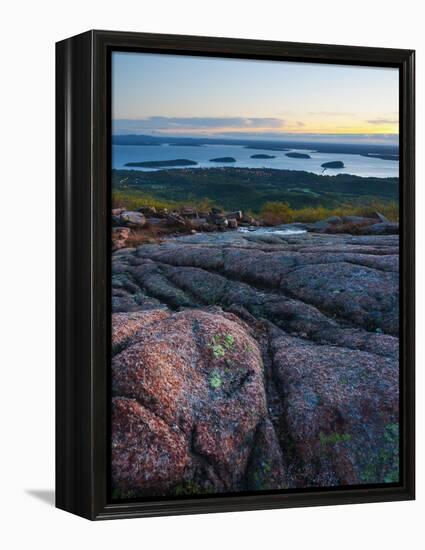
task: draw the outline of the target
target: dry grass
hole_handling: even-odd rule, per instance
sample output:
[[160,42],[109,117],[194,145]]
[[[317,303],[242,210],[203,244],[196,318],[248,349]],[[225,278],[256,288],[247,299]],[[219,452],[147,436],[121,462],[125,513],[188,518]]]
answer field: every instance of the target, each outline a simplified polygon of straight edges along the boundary
[[214,206],[216,206],[210,199],[206,198],[194,201],[182,202],[159,199],[151,195],[142,193],[140,192],[128,194],[118,191],[113,191],[112,196],[112,208],[126,208],[127,210],[134,211],[143,207],[154,207],[158,209],[178,210],[185,206],[189,206],[198,210],[199,211],[209,211]]
[[393,202],[378,202],[374,201],[366,205],[343,205],[337,208],[314,207],[309,207],[296,210],[292,209],[287,203],[281,202],[271,202],[265,203],[260,212],[260,216],[266,225],[275,225],[287,223],[300,222],[308,223],[323,220],[333,216],[350,216],[373,217],[375,212],[379,212],[385,216],[391,221],[398,221],[399,217],[399,208],[397,203]]

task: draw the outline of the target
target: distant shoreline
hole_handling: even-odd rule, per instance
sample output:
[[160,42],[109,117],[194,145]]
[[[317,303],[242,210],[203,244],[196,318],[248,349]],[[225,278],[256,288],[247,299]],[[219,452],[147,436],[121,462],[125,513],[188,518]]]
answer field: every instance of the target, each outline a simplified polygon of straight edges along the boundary
[[278,140],[250,139],[199,138],[150,136],[139,134],[134,134],[122,135],[112,135],[112,144],[125,146],[136,145],[167,145],[189,146],[212,145],[237,145],[249,149],[265,150],[286,152],[292,149],[299,150],[307,150],[322,153],[351,154],[360,154],[368,156],[379,155],[394,157],[399,155],[399,147],[395,144],[357,143],[350,143],[342,141],[338,142],[326,142],[312,139],[303,141],[284,139]]
[[[266,173],[289,173],[308,174],[306,175],[322,178],[333,178],[344,177],[357,178],[361,180],[399,180],[399,176],[386,176],[382,177],[376,176],[360,176],[355,174],[351,174],[347,172],[341,173],[333,173],[330,171],[324,174],[305,170],[281,168],[232,166],[231,165],[221,166],[216,166],[210,165],[201,166],[197,163],[190,165],[181,167],[168,165],[153,172],[148,172],[141,170],[134,170],[139,166],[133,166],[133,163],[128,163],[124,166],[129,166],[129,168],[111,168],[111,173],[118,173],[123,172],[132,173],[136,172],[144,175],[157,173],[171,172],[176,175],[179,172],[191,172],[195,173],[201,171],[212,172],[217,170],[221,172],[229,171],[238,172],[249,172],[263,175]],[[150,163],[152,161],[145,161]],[[134,163],[138,165],[141,163]]]
[[132,167],[161,168],[164,167],[194,166],[198,166],[198,162],[186,159],[172,159],[170,160],[147,161],[133,162],[129,162],[125,164],[125,166]]

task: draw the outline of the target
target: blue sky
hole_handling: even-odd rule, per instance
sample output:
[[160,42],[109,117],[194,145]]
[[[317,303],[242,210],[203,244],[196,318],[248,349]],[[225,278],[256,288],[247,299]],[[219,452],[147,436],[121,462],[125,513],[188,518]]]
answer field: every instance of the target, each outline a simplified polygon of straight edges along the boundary
[[331,139],[340,139],[343,135],[357,141],[367,139],[386,142],[398,141],[398,69],[283,62],[225,59],[201,57],[115,52],[112,59],[112,112],[114,133],[139,133],[157,135],[252,137],[284,137],[326,136]]

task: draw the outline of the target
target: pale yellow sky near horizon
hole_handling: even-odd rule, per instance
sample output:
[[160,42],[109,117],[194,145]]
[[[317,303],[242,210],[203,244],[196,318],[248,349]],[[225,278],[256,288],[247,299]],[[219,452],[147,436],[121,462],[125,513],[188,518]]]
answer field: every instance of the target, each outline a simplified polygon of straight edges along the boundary
[[398,111],[399,96],[398,69],[388,68],[308,63],[278,62],[166,55],[114,52],[112,67],[112,113],[115,126],[122,131],[127,127],[142,133],[205,136],[260,136],[284,136],[288,134],[397,136],[399,132]]

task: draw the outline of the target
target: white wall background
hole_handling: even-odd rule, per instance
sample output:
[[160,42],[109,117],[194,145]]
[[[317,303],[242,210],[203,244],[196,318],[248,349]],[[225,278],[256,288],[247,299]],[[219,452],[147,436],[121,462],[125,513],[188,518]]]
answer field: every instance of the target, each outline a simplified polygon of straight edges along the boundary
[[[136,547],[155,548],[298,548],[302,549],[419,548],[424,528],[424,384],[423,367],[425,337],[423,320],[425,223],[424,139],[425,56],[423,16],[419,0],[394,1],[360,0],[306,0],[302,1],[264,0],[253,2],[246,0],[158,0],[154,1],[108,0],[16,0],[3,3],[1,9],[0,122],[1,158],[0,171],[1,223],[0,272],[0,321],[1,408],[0,495],[1,519],[0,538],[3,548],[116,548]],[[417,108],[418,288],[418,500],[414,502],[378,504],[134,520],[92,523],[57,510],[50,503],[54,478],[54,42],[91,28],[345,44],[371,46],[411,48],[417,50]]]

